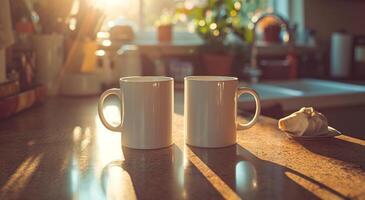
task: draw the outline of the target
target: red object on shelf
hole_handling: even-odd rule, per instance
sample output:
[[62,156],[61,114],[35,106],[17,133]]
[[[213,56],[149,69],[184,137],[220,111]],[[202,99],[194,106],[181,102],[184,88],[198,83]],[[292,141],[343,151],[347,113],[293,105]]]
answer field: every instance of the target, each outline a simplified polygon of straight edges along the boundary
[[280,41],[280,35],[281,29],[280,25],[276,24],[272,24],[274,25],[268,25],[264,30],[264,39],[266,42],[273,43],[279,43]]
[[0,99],[3,98],[13,95],[17,94],[20,90],[20,86],[18,81],[6,81],[8,82],[1,83],[0,86]]
[[172,31],[173,27],[172,25],[161,25],[157,27],[158,41],[161,42],[170,42],[172,41],[173,33],[172,35],[173,29]]
[[34,27],[32,23],[28,21],[20,21],[16,23],[15,28],[16,32],[21,33],[33,33],[34,31]]
[[4,119],[31,107],[38,104],[43,102],[45,100],[46,94],[46,89],[44,85],[39,85],[33,88],[19,93],[15,95],[0,99],[0,119]]

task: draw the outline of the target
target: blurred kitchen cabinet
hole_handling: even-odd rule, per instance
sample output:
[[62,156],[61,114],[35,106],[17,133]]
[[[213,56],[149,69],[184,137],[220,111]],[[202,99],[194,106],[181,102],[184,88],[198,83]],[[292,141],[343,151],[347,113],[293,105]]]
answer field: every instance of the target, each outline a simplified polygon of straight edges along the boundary
[[138,44],[142,61],[143,71],[143,75],[156,75],[169,76],[174,78],[177,88],[179,83],[183,83],[183,77],[193,75],[199,73],[199,63],[197,51],[199,44],[194,44],[188,45],[183,43],[175,42],[170,43],[156,43]]
[[293,68],[294,67],[296,71],[295,72],[297,78],[312,77],[318,77],[322,75],[323,71],[322,62],[320,54],[320,50],[316,47],[306,46],[295,46],[290,50],[288,46],[282,45],[272,45],[270,46],[260,46],[258,49],[257,62],[260,69],[262,73],[261,79],[266,80],[271,80],[288,79],[292,78]]

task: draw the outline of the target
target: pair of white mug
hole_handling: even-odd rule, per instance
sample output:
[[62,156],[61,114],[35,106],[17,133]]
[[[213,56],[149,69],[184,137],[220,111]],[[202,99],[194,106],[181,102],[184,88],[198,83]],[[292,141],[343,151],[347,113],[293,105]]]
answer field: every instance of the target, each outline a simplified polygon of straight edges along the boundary
[[[166,147],[172,145],[172,123],[174,95],[173,87],[173,78],[157,76],[139,76],[137,77],[126,77],[120,79],[120,88],[115,88],[105,91],[100,97],[98,105],[99,117],[106,128],[116,132],[122,132],[122,145],[130,148],[141,149],[153,149]],[[236,128],[246,129],[254,125],[260,114],[260,101],[256,92],[249,88],[238,86],[238,79],[234,77],[216,76],[190,76],[185,78],[184,83],[185,92],[184,97],[185,137],[185,141],[188,145],[212,148],[229,146],[236,143]],[[237,122],[237,100],[239,96],[246,93],[250,94],[254,97],[256,104],[256,111],[252,120],[246,124]],[[109,124],[105,119],[103,111],[104,100],[110,95],[115,95],[119,97],[121,108],[121,124],[115,127]]]

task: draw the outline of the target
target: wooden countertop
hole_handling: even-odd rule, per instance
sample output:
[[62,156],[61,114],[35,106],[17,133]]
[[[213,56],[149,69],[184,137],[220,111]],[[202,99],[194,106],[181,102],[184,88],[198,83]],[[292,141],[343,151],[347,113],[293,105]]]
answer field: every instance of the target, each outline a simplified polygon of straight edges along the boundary
[[330,140],[300,142],[290,139],[276,128],[277,121],[266,117],[261,117],[258,123],[251,129],[238,132],[238,144],[227,148],[213,149],[202,149],[185,146],[183,140],[183,123],[182,104],[176,104],[176,113],[174,117],[174,138],[175,144],[167,148],[156,150],[134,150],[121,147],[120,134],[112,133],[103,127],[97,116],[96,98],[52,98],[43,105],[24,112],[16,116],[0,122],[0,199],[163,199],[307,199],[342,199],[346,198],[365,199],[365,141],[344,135]]

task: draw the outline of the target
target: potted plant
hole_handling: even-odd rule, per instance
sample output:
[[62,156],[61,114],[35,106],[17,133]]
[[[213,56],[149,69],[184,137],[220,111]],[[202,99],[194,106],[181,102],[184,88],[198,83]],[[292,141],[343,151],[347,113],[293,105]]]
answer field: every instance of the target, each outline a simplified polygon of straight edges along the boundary
[[253,23],[252,19],[254,15],[263,11],[267,8],[267,3],[259,1],[227,0],[207,0],[205,3],[198,5],[185,4],[183,8],[178,9],[177,12],[187,15],[190,20],[194,23],[196,33],[205,41],[205,45],[201,48],[203,65],[205,65],[206,73],[211,74],[227,75],[230,73],[234,55],[233,52],[237,52],[231,48],[234,47],[238,47],[235,42],[229,46],[226,39],[228,34],[236,37],[239,41],[247,43],[252,42],[253,36]]
[[195,32],[203,39],[205,43],[200,49],[202,64],[203,62],[205,73],[208,75],[229,75],[231,72],[231,65],[233,61],[233,54],[229,51],[229,47],[226,45],[225,40],[229,30],[230,23],[228,19],[226,2],[221,0],[209,0],[206,4],[185,9],[184,11],[194,24],[195,28]]
[[161,15],[159,19],[155,24],[157,28],[157,38],[159,42],[171,42],[173,38],[173,28],[174,20],[173,15],[166,11],[164,11],[162,15]]

